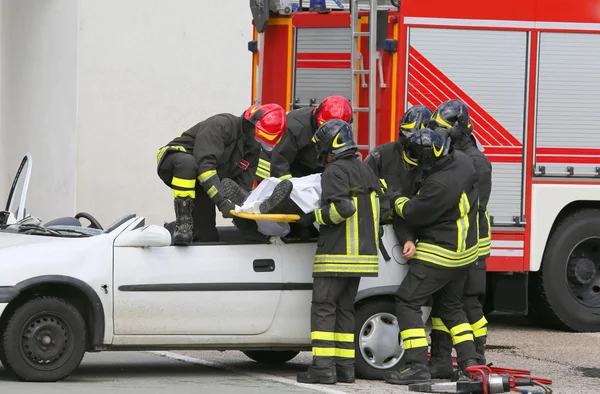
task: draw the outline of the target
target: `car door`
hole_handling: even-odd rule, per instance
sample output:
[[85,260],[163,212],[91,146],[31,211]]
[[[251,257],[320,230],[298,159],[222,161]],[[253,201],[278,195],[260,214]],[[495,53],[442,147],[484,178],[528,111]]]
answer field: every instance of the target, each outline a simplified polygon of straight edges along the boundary
[[276,244],[205,244],[182,247],[117,247],[114,253],[114,325],[115,335],[253,335],[262,333],[269,329],[279,304],[282,286],[282,276],[281,255]]

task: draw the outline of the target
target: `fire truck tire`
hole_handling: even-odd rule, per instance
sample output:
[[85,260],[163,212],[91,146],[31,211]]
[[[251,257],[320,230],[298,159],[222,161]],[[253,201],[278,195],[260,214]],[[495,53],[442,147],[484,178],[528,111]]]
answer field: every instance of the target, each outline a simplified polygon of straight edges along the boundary
[[[529,320],[539,320],[534,323],[564,330],[579,332],[600,332],[600,314],[598,314],[598,306],[590,303],[590,294],[595,303],[600,301],[600,290],[598,286],[600,275],[600,260],[600,239],[598,231],[600,227],[600,210],[587,209],[577,211],[563,218],[554,229],[549,238],[543,255],[541,269],[531,273],[529,288]],[[589,242],[595,242],[595,238],[598,242],[598,246]],[[582,291],[588,293],[581,298]]]

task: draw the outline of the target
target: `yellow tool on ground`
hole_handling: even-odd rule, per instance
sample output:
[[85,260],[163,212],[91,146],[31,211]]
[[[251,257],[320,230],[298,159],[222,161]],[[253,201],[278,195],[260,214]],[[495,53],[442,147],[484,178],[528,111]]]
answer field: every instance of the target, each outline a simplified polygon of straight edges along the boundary
[[295,222],[300,219],[300,215],[294,214],[257,214],[241,212],[235,212],[235,210],[230,210],[230,213],[235,216],[246,219],[254,220],[258,221],[259,220],[265,221],[280,222],[282,223],[287,222]]

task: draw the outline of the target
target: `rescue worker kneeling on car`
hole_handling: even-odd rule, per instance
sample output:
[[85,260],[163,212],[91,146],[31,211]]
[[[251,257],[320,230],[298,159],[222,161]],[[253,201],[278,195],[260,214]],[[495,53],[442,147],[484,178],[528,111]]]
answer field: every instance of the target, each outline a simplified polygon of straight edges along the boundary
[[[421,167],[408,164],[403,158],[404,152],[403,146],[406,140],[416,130],[422,129],[429,122],[432,112],[429,108],[423,105],[416,105],[407,110],[400,121],[398,140],[375,147],[366,158],[365,162],[383,182],[387,193],[394,191],[410,197],[417,193],[422,175]],[[412,231],[402,218],[398,215],[392,215],[391,219],[386,219],[385,223],[392,221],[395,234],[398,240],[403,247],[403,257],[408,260],[415,254],[415,239]]]
[[[271,150],[280,140],[287,126],[284,108],[276,104],[267,104],[260,106],[251,106],[240,116],[224,113],[214,115],[198,123],[164,146],[157,152],[157,171],[161,180],[173,190],[176,217],[173,241],[175,245],[189,245],[192,241],[207,242],[219,241],[216,226],[216,206],[225,218],[232,218],[230,211],[235,208],[234,204],[225,196],[221,179],[228,178],[246,190],[251,190],[261,148]],[[256,226],[255,221],[239,220],[236,225],[249,223]]]
[[321,207],[302,219],[309,225],[315,221],[321,226],[313,268],[314,279],[311,312],[311,331],[313,362],[307,372],[298,373],[297,380],[304,383],[334,384],[338,382],[351,383],[355,381],[354,365],[355,361],[354,331],[355,327],[354,304],[361,277],[378,276],[378,236],[381,214],[389,214],[389,201],[386,202],[378,178],[357,156],[357,146],[353,139],[352,128],[347,122],[335,119],[324,123],[313,136],[319,160],[326,166],[321,179],[322,190]]
[[396,312],[404,351],[399,370],[386,373],[383,378],[391,384],[408,384],[431,379],[428,364],[428,347],[421,309],[431,295],[439,306],[439,315],[442,321],[449,329],[456,350],[459,369],[463,371],[469,366],[477,365],[478,355],[475,350],[473,332],[464,311],[461,299],[469,265],[474,263],[478,256],[478,244],[477,211],[478,201],[477,174],[469,158],[462,152],[453,150],[448,137],[425,128],[413,133],[404,144],[404,157],[409,164],[422,167],[424,177],[418,194],[411,198],[400,193],[391,193],[390,198],[396,213],[415,229],[417,240],[416,253],[409,263],[409,269],[396,294]]
[[[491,250],[491,239],[489,215],[487,208],[492,186],[492,166],[489,160],[476,146],[476,142],[472,134],[473,128],[470,119],[467,104],[458,100],[448,100],[440,105],[433,114],[429,123],[430,128],[441,129],[449,134],[454,148],[465,153],[472,161],[478,176],[479,202],[478,208],[479,246],[479,254],[478,261],[469,265],[463,296],[464,309],[474,334],[475,347],[477,352],[480,356],[479,363],[485,365],[485,348],[487,340],[487,321],[484,315],[480,299],[485,296],[486,284],[486,260]],[[453,372],[452,361],[452,351],[453,343],[448,329],[439,318],[435,303],[432,312],[432,319],[430,371],[433,379],[443,379],[452,377]]]

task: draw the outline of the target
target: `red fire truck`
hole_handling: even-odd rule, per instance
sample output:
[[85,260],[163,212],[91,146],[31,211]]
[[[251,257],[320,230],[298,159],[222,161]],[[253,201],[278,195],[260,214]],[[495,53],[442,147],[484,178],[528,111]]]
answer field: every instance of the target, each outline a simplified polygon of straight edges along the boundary
[[600,331],[600,137],[597,130],[600,125],[600,3],[595,0],[509,0],[498,2],[471,0],[424,0],[327,2],[328,11],[311,11],[305,2],[261,1],[252,8],[254,39],[248,46],[253,53],[252,101],[278,103],[288,110],[317,105],[324,98],[335,93],[351,99],[355,112],[354,128],[364,158],[373,147],[396,139],[399,119],[410,106],[423,103],[432,109],[448,99],[459,99],[468,104],[475,135],[493,165],[493,186],[489,208],[492,227],[492,252],[488,262],[487,310],[521,312],[540,324],[576,331]]

